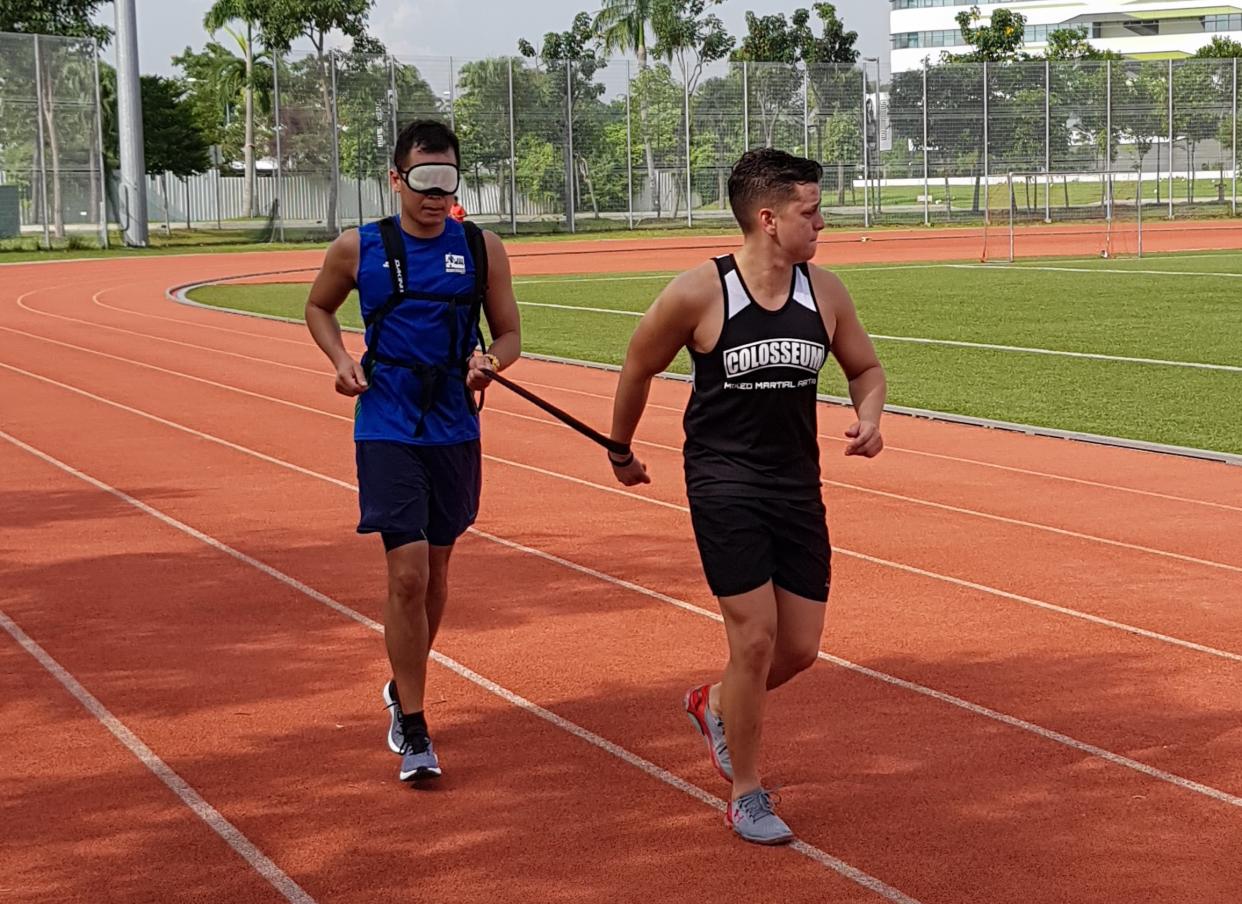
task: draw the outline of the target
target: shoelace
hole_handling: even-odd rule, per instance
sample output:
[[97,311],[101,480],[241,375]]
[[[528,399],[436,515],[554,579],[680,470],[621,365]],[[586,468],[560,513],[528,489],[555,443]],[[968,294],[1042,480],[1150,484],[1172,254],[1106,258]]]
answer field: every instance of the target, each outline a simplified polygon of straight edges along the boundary
[[758,791],[739,799],[736,803],[748,820],[756,822],[765,817],[773,814],[770,797],[765,791]]
[[401,754],[419,754],[427,751],[430,745],[429,733],[424,725],[413,723],[410,719],[402,717],[402,725],[403,741]]
[[774,804],[780,801],[779,795],[761,789],[735,801],[738,806],[749,820],[756,822],[769,816],[774,816]]

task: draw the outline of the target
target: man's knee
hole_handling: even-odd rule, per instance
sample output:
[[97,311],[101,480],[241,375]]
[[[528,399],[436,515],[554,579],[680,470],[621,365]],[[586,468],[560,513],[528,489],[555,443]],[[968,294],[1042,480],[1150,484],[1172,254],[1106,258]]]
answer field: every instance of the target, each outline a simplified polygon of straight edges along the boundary
[[775,627],[762,624],[753,624],[740,631],[731,654],[737,665],[749,673],[758,674],[766,674],[772,664],[774,654],[776,633]]
[[389,593],[393,601],[402,605],[422,605],[425,600],[429,582],[429,568],[425,557],[414,555],[393,556],[389,563]]
[[795,641],[793,645],[787,649],[782,651],[781,658],[782,670],[792,675],[797,674],[812,667],[818,661],[819,649],[817,639],[813,638],[806,638]]

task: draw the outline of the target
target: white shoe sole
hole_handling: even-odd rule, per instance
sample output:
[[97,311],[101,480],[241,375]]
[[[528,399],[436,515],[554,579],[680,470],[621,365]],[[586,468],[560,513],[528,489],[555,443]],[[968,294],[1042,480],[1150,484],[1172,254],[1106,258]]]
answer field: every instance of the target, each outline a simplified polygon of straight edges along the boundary
[[396,714],[395,700],[393,700],[389,692],[389,683],[385,683],[382,695],[390,715],[390,726],[387,732],[386,739],[387,746],[394,754],[401,755],[401,748],[392,741],[393,730],[396,726]]
[[427,780],[441,777],[442,773],[439,768],[429,768],[423,767],[408,773],[403,771],[399,772],[399,779],[404,782]]

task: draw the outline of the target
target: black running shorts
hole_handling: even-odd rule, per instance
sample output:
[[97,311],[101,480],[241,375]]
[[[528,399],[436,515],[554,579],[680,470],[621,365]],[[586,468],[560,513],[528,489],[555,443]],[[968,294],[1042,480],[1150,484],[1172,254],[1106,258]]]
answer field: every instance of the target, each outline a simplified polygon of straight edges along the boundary
[[451,546],[476,519],[481,495],[481,447],[476,440],[452,445],[419,445],[382,441],[357,441],[356,452],[360,513],[358,533],[382,533],[388,550],[405,542],[425,540],[432,546]]
[[822,498],[788,499],[730,496],[691,496],[689,506],[697,545],[707,581],[714,595],[721,597],[735,596],[756,589],[770,580],[777,586],[791,593],[814,601],[828,602],[831,573],[831,553],[825,509]]

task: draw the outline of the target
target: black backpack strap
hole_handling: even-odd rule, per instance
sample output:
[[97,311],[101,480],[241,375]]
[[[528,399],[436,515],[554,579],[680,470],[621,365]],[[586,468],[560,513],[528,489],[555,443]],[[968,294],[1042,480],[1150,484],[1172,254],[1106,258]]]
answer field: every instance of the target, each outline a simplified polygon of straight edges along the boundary
[[400,228],[392,218],[386,218],[379,223],[379,231],[387,259],[386,263],[392,280],[393,290],[386,302],[364,319],[365,326],[372,328],[372,336],[361,363],[368,382],[371,381],[375,363],[375,351],[379,349],[379,339],[385,317],[403,300],[406,281],[405,274],[407,263],[404,242],[400,234]]
[[[488,254],[485,234],[473,221],[465,220],[463,224],[467,244],[475,270],[475,286],[470,319],[480,351],[486,351],[487,345],[482,329],[482,307],[487,297],[489,272],[488,265]],[[470,400],[474,405],[476,413],[484,408],[485,390],[479,392],[478,401]],[[471,394],[467,386],[467,396]]]
[[396,221],[392,218],[386,218],[379,222],[379,229],[386,256],[392,282],[394,295],[403,295],[406,285],[406,262],[405,245]]
[[471,314],[481,349],[485,347],[481,326],[482,306],[487,297],[489,272],[488,265],[488,254],[485,235],[475,223],[468,220],[463,223],[467,243],[475,269],[475,297]]

